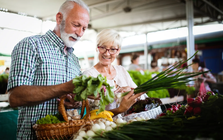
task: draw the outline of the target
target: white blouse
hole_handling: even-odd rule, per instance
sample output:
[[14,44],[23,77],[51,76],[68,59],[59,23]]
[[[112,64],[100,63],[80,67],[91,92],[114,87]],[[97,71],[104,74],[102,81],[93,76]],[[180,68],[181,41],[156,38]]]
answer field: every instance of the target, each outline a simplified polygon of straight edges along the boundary
[[[116,66],[112,66],[115,68],[116,72],[116,76],[111,80],[107,79],[107,82],[109,85],[115,87],[112,89],[114,92],[116,86],[114,85],[117,85],[119,87],[124,87],[128,86],[132,88],[136,88],[137,86],[133,81],[129,74],[124,68],[125,67],[114,65]],[[83,72],[83,75],[91,76],[93,77],[97,77],[100,73],[93,67],[91,67],[91,68]],[[116,100],[113,101],[115,102],[108,104],[110,105],[107,105],[105,109],[107,110],[111,110],[112,109],[117,108]],[[92,108],[90,104],[90,106],[91,110],[95,109],[97,108]],[[90,103],[91,105],[91,101],[89,101]]]

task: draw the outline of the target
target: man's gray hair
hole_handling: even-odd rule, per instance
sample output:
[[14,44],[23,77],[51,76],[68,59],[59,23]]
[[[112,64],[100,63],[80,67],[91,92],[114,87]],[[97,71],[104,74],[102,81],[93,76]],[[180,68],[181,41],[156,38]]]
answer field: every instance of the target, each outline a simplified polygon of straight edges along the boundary
[[87,3],[86,5],[82,0],[66,0],[61,6],[59,10],[59,13],[60,11],[63,15],[63,19],[65,19],[67,15],[67,12],[73,8],[74,6],[73,2],[74,3],[75,3],[79,5],[88,11],[89,14],[90,10],[88,6],[87,7]]

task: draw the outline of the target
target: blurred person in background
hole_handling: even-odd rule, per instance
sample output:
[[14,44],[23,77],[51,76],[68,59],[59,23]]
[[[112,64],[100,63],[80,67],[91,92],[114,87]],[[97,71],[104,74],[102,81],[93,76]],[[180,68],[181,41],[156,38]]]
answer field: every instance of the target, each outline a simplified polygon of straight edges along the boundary
[[[182,55],[182,60],[180,61],[186,61],[187,59],[187,55],[186,51],[183,51],[181,57]],[[187,70],[187,65],[188,67],[187,62],[183,63],[180,67],[182,68],[186,68]]]
[[128,68],[128,70],[133,70],[140,71],[143,75],[144,71],[139,65],[139,59],[140,55],[136,53],[132,53],[131,58],[131,63]]
[[62,96],[67,97],[67,101],[65,104],[66,109],[73,108],[79,108],[81,104],[73,100],[74,94],[72,94],[74,87],[72,80],[74,78],[81,75],[80,65],[77,57],[73,53],[74,49],[73,48],[74,44],[81,38],[88,27],[89,20],[89,8],[82,0],[66,0],[61,6],[56,16],[56,25],[53,31],[49,30],[43,35],[38,35],[25,38],[15,46],[11,55],[11,64],[7,90],[9,93],[9,102],[11,107],[19,107],[19,111],[17,129],[17,139],[27,139],[25,140],[37,139],[35,132],[32,127],[40,118],[44,118],[47,114],[55,115],[58,111],[58,98]]
[[[136,102],[136,98],[137,98],[142,95],[142,94],[143,93],[134,95],[133,92],[133,88],[136,88],[137,86],[133,81],[130,76],[128,72],[122,66],[118,65],[112,65],[112,63],[118,55],[121,49],[122,38],[121,37],[117,31],[110,29],[103,29],[97,36],[97,48],[96,48],[99,53],[98,56],[99,62],[95,65],[89,69],[83,72],[83,74],[89,76],[96,77],[100,74],[106,78],[109,85],[114,87],[114,91],[115,95],[119,92],[124,92],[132,90],[125,96],[123,98],[119,106],[118,107],[115,99],[114,102],[107,105],[105,109],[110,111],[114,113],[115,116],[126,111]],[[92,108],[92,106],[97,106],[93,104],[97,101],[97,99],[93,100],[89,99],[91,103],[90,104],[91,111],[98,108]]]
[[197,72],[208,71],[210,72],[199,75],[193,78],[197,79],[195,81],[194,87],[195,85],[195,95],[196,97],[198,93],[203,94],[199,92],[202,92],[200,91],[201,89],[200,87],[202,83],[203,83],[206,90],[207,91],[211,91],[211,86],[210,88],[211,83],[216,83],[216,79],[209,70],[209,69],[206,68],[204,62],[200,62],[200,59],[196,57],[192,60],[192,64],[191,66],[193,70],[193,72]]
[[157,66],[157,62],[153,60],[152,62],[151,60],[151,69],[148,71],[153,72],[159,72],[159,67]]
[[5,71],[1,74],[9,74],[9,67],[6,67]]

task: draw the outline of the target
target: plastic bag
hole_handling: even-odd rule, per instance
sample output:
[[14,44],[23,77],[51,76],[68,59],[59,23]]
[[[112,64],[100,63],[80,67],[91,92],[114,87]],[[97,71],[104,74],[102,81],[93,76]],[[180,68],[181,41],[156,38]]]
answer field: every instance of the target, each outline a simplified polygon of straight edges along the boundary
[[199,92],[199,93],[201,96],[205,94],[206,94],[207,91],[205,85],[203,81],[200,85]]

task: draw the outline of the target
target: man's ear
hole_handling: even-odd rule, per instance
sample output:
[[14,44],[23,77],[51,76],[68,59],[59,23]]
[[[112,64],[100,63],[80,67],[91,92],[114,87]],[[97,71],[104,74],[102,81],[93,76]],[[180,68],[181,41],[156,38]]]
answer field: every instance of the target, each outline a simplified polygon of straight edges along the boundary
[[60,12],[59,11],[56,15],[56,20],[57,24],[61,24],[61,23],[63,19],[63,14]]

